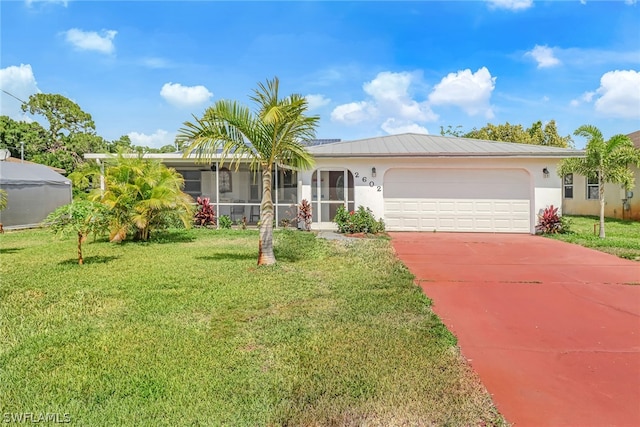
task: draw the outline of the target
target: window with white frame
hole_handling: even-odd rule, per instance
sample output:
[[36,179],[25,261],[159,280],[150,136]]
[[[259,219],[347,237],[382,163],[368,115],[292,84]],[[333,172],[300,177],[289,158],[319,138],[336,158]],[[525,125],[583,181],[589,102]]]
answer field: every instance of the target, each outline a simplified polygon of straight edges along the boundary
[[587,199],[592,200],[598,200],[599,198],[599,178],[596,174],[596,176],[592,178],[587,178]]
[[566,175],[565,175],[563,179],[563,190],[564,198],[571,199],[573,198],[573,174],[571,173]]

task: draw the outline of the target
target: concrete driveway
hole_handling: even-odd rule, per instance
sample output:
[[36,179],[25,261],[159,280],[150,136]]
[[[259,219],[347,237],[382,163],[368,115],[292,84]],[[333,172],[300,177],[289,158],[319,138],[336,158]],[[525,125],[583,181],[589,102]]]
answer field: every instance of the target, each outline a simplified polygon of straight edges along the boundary
[[515,426],[640,426],[640,264],[581,247],[532,235],[454,233],[390,233],[397,255],[416,277],[416,282],[433,301],[433,309],[458,339],[462,352],[492,395],[500,412]]

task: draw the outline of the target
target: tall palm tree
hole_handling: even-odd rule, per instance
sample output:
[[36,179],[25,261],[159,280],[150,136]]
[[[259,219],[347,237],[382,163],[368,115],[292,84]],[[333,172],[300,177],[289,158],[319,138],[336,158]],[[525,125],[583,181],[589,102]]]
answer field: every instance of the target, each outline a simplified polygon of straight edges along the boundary
[[616,135],[605,141],[601,132],[597,127],[590,125],[583,125],[573,133],[577,136],[581,136],[587,138],[586,156],[582,158],[567,158],[560,165],[558,173],[561,177],[571,173],[576,173],[584,176],[592,180],[598,179],[600,208],[600,225],[599,238],[605,238],[604,212],[605,208],[605,183],[619,183],[626,189],[633,189],[634,181],[633,172],[629,169],[628,164],[634,164],[640,167],[640,150],[635,147],[629,137],[621,134]]
[[260,229],[258,265],[270,265],[276,262],[273,250],[273,228],[274,210],[271,190],[273,166],[277,163],[299,169],[310,169],[313,165],[313,158],[304,145],[304,141],[315,138],[315,130],[320,117],[305,115],[308,105],[306,99],[301,95],[293,94],[283,98],[279,98],[279,81],[277,77],[264,83],[259,83],[250,98],[257,106],[255,113],[235,101],[221,100],[206,110],[202,118],[194,117],[195,123],[185,122],[183,127],[179,132],[177,140],[189,144],[184,154],[186,157],[193,153],[202,161],[211,162],[219,149],[222,163],[227,159],[237,167],[241,161],[249,161],[252,170],[261,171],[263,191],[260,214]]

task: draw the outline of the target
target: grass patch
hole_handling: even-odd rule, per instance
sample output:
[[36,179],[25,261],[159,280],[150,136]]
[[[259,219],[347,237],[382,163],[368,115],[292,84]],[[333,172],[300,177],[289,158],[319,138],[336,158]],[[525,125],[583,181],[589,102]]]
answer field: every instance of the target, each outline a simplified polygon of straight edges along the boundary
[[0,413],[67,413],[77,425],[107,426],[118,425],[154,426],[161,425],[318,425],[504,425],[485,390],[459,355],[455,339],[431,311],[430,302],[413,283],[411,274],[395,259],[388,240],[366,239],[346,243],[319,240],[311,233],[284,231],[275,233],[276,267],[257,268],[257,233],[253,231],[200,229],[164,232],[149,243],[111,244],[102,240],[85,243],[86,265],[75,264],[75,239],[56,240],[45,230],[11,232],[0,236],[2,286],[0,294]]
[[596,232],[594,235],[594,224],[599,224],[599,217],[595,216],[573,216],[565,215],[571,220],[570,233],[564,234],[545,235],[548,237],[579,245],[615,255],[619,257],[637,261],[640,261],[640,222],[607,218],[605,220],[605,239],[600,239],[597,234],[598,232],[598,226],[596,226]]

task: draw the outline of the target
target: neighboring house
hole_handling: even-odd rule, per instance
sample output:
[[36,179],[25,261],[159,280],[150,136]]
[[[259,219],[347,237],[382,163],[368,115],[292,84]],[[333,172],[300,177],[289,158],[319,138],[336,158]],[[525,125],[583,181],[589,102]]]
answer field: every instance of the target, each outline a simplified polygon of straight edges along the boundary
[[0,188],[7,192],[7,207],[0,212],[0,222],[6,228],[23,228],[39,226],[46,216],[60,206],[71,203],[72,199],[72,185],[70,180],[44,165],[28,162],[16,162],[0,161]]
[[[561,206],[561,181],[556,172],[557,165],[564,158],[584,155],[583,151],[551,147],[416,134],[404,134],[314,145],[308,149],[316,158],[315,169],[308,171],[294,171],[276,166],[273,195],[276,211],[276,223],[292,216],[299,201],[306,199],[313,204],[313,229],[335,229],[332,220],[338,207],[343,204],[351,211],[361,205],[370,208],[376,217],[382,217],[389,231],[438,231],[534,233],[538,213],[550,205]],[[237,170],[215,160],[212,165],[197,165],[193,158],[184,159],[180,153],[165,154],[147,154],[147,158],[155,158],[178,170],[185,177],[185,191],[194,196],[210,197],[218,215],[230,215],[235,221],[244,217],[252,224],[258,221],[262,187],[259,174],[251,173],[245,162]],[[87,154],[85,158],[101,160],[108,157],[104,154]]]
[[[564,177],[563,188],[563,213],[571,215],[587,215],[600,216],[599,192],[597,180],[590,181],[580,174],[570,174]],[[640,171],[636,166],[631,166],[634,176],[635,188],[629,192],[625,191],[620,184],[605,183],[605,217],[614,218],[640,220]],[[627,135],[640,150],[640,130]]]

